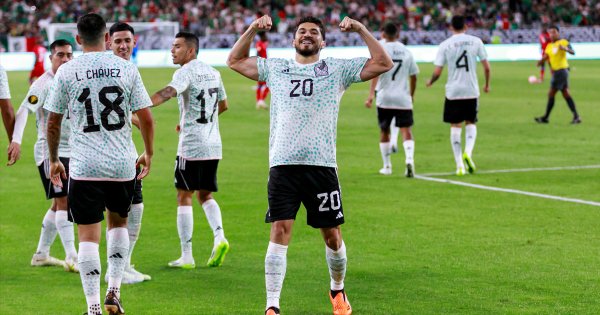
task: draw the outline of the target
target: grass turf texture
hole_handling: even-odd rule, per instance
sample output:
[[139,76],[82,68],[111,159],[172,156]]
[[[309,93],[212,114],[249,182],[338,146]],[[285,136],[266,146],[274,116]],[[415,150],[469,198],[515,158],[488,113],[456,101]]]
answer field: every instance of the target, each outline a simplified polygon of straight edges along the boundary
[[[347,223],[342,228],[348,251],[347,292],[356,314],[599,314],[600,214],[599,207],[403,178],[403,152],[393,156],[394,175],[386,177],[377,174],[381,165],[375,109],[364,109],[369,83],[353,85],[343,96],[338,127],[338,163]],[[178,108],[174,99],[152,111],[156,121],[155,152],[150,176],[144,180],[145,207],[142,231],[132,259],[137,269],[152,276],[152,281],[123,287],[123,302],[128,314],[262,314],[264,307],[264,260],[270,227],[262,222],[267,205],[266,190],[268,171],[268,112],[254,110],[254,83],[227,69],[221,69],[231,108],[219,118],[225,156],[219,166],[219,192],[214,194],[222,209],[224,228],[232,248],[222,268],[204,267],[212,247],[212,236],[200,205],[195,201],[194,256],[199,267],[194,270],[172,270],[166,264],[180,255],[176,224],[176,200],[172,177],[177,141]],[[528,85],[527,76],[538,73],[533,62],[492,62],[492,92],[481,96],[477,141],[473,157],[479,170],[567,166],[600,164],[600,116],[598,82],[599,61],[572,61],[571,91],[584,123],[570,126],[571,115],[560,94],[548,125],[537,125],[532,118],[544,113],[549,77],[543,85]],[[50,203],[44,199],[32,151],[36,135],[34,117],[30,115],[22,146],[22,159],[14,166],[7,168],[5,153],[0,159],[0,194],[2,213],[0,225],[0,314],[81,314],[86,308],[79,275],[66,273],[58,268],[33,268],[28,265],[37,244],[42,217]],[[283,314],[332,314],[328,299],[329,277],[320,233],[305,225],[305,213],[301,208],[288,253],[288,265],[281,300]],[[445,76],[430,89],[423,87],[433,68],[431,64],[422,64],[415,101],[416,174],[455,171],[449,140],[449,126],[441,122]],[[474,183],[595,201],[600,201],[600,169],[491,174],[447,178]],[[146,88],[152,93],[169,83],[174,69],[141,69]],[[26,72],[9,72],[15,113],[28,88]],[[64,255],[58,237],[50,253],[62,259]],[[133,131],[138,149],[143,148],[139,132]],[[0,148],[7,148],[5,133],[1,132]],[[106,259],[104,236],[100,252],[103,263]],[[107,288],[103,281],[101,293]]]

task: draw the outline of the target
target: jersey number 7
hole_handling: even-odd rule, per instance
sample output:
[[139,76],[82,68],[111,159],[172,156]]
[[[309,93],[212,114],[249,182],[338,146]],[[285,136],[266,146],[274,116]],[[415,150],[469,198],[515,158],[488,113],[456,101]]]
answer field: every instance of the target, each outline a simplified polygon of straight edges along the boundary
[[392,81],[394,81],[396,76],[396,75],[400,69],[402,65],[403,61],[402,59],[393,59],[393,62],[398,64],[395,69],[392,75]]
[[[206,117],[206,99],[204,98],[205,94],[205,90],[203,89],[200,93],[196,98],[196,99],[200,101],[200,117],[195,121],[201,124],[207,124],[209,121]],[[217,107],[218,97],[215,97],[215,101],[213,105],[213,111],[210,117],[210,121],[211,123],[213,121],[213,117],[214,113],[215,112]],[[213,97],[213,94],[218,94],[218,88],[209,88],[208,91],[209,96]]]

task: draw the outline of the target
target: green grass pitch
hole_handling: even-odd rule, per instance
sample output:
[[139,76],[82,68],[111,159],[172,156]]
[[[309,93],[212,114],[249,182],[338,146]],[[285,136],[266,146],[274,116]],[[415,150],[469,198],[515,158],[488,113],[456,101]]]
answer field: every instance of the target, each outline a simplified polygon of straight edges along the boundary
[[[381,163],[375,110],[363,107],[369,83],[355,84],[343,96],[338,124],[338,161],[346,219],[343,231],[348,250],[348,269],[345,284],[355,314],[600,314],[600,207],[518,194],[479,189],[403,177],[403,152],[393,156],[394,175],[385,177],[378,174]],[[263,314],[265,304],[264,261],[270,227],[263,223],[267,199],[269,113],[254,110],[254,83],[227,69],[221,69],[231,108],[220,117],[224,151],[218,174],[219,192],[214,194],[222,209],[224,228],[232,248],[222,268],[205,268],[213,240],[201,208],[195,200],[194,256],[199,267],[194,270],[172,270],[166,264],[180,255],[176,224],[176,196],[173,184],[173,169],[176,150],[178,109],[174,99],[152,111],[156,121],[155,152],[151,174],[144,182],[145,211],[141,234],[132,259],[139,271],[152,275],[152,281],[122,287],[123,304],[128,314]],[[473,157],[480,173],[468,177],[444,176],[435,177],[487,186],[600,202],[600,168],[499,173],[484,173],[493,170],[600,165],[600,61],[571,61],[571,91],[584,123],[570,126],[570,112],[560,94],[548,125],[537,125],[532,118],[544,112],[549,79],[542,85],[527,84],[527,77],[538,72],[533,62],[492,62],[492,91],[480,98],[478,136]],[[28,265],[38,241],[42,217],[50,203],[45,199],[33,158],[33,145],[36,137],[34,117],[30,115],[22,146],[23,158],[13,167],[6,167],[6,153],[0,159],[0,314],[82,314],[86,307],[79,276],[56,268],[35,268]],[[301,209],[288,253],[288,266],[281,299],[282,314],[332,314],[328,297],[329,277],[320,233],[305,225],[305,213]],[[429,90],[424,85],[434,66],[422,63],[415,100],[416,174],[453,172],[455,168],[449,141],[449,126],[442,122],[445,76]],[[141,69],[148,92],[152,93],[169,83],[174,69]],[[28,88],[26,72],[9,72],[15,113]],[[50,253],[62,259],[64,254],[58,238]],[[8,143],[2,129],[0,146],[4,151]],[[143,147],[138,131],[133,132],[139,150]],[[104,239],[100,251],[103,262],[106,258]]]

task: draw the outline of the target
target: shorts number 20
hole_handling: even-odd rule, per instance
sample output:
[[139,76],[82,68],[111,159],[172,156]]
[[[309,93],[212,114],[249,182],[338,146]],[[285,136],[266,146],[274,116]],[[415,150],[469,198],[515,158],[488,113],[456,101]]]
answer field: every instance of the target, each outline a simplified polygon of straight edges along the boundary
[[[335,210],[339,210],[341,207],[341,203],[339,191],[338,192],[337,190],[330,193],[323,193],[317,194],[317,198],[321,199],[321,203],[319,207],[319,211],[324,212],[324,211]],[[329,202],[329,205],[326,204]]]

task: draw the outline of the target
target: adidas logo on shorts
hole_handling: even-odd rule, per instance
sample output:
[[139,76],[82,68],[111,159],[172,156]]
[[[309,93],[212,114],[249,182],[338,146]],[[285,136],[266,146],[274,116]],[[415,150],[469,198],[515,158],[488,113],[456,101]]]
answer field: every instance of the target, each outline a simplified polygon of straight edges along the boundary
[[344,218],[343,217],[343,213],[342,212],[338,212],[337,217],[336,215],[336,219]]

